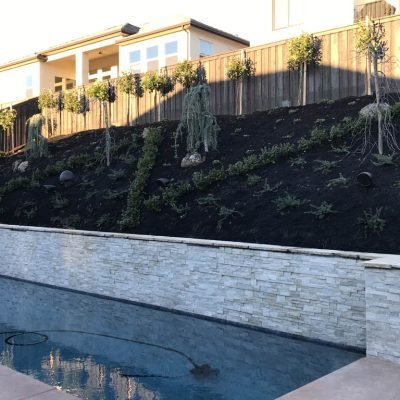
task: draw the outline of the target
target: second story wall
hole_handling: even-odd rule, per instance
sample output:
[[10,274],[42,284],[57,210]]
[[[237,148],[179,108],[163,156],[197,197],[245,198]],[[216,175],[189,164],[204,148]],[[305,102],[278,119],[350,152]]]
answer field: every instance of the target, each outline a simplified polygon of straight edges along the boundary
[[2,104],[10,102],[16,102],[21,101],[27,98],[38,96],[40,92],[40,62],[36,61],[22,66],[5,70],[0,72],[0,103]]
[[268,6],[266,22],[266,42],[273,42],[290,38],[298,35],[304,32],[313,33],[352,24],[354,17],[354,7],[353,0],[267,0]]
[[180,31],[150,38],[145,38],[139,41],[125,45],[120,45],[119,56],[119,61],[120,71],[145,72],[153,70],[158,70],[162,67],[175,64],[188,58],[188,37],[189,33],[184,31]]
[[204,56],[207,56],[224,52],[233,51],[247,47],[246,45],[212,33],[203,30],[195,27],[192,27],[190,31],[190,59],[197,59]]

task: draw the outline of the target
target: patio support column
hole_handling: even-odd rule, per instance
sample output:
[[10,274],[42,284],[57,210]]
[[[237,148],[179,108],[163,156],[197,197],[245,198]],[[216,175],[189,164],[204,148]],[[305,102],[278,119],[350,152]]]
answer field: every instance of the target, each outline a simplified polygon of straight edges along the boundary
[[88,55],[82,52],[77,52],[75,55],[75,73],[76,85],[77,87],[88,84],[89,78],[88,80],[89,68],[89,60]]

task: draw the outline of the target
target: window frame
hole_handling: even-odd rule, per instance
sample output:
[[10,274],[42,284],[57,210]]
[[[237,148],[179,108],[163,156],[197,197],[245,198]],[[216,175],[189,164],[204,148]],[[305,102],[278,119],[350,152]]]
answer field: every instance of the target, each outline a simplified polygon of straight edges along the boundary
[[[272,30],[274,31],[278,31],[283,29],[287,29],[293,27],[301,25],[304,23],[304,1],[302,0],[272,0]],[[286,21],[285,25],[277,27],[276,20],[276,11],[279,4],[277,6],[277,3],[282,1],[286,1],[287,3],[287,10]],[[290,19],[291,14],[290,9],[291,11],[291,3],[292,1],[297,2],[301,2],[302,13],[300,22],[291,22],[291,17]]]
[[[168,42],[167,41],[164,45],[164,52],[165,56],[170,56],[178,53],[178,41],[176,40]],[[170,46],[173,45],[174,47],[174,51],[170,51],[168,50],[168,46]]]
[[[135,50],[133,50],[129,52],[129,64],[137,64],[141,62],[141,50],[139,49]],[[132,60],[132,56],[133,54],[137,54],[138,56],[138,60]]]
[[[204,57],[211,56],[213,53],[213,43],[207,40],[199,38],[199,55],[200,57]],[[205,52],[202,52],[202,43],[206,44],[210,46],[210,51],[209,53]]]
[[[153,60],[158,58],[159,56],[159,52],[158,45],[154,45],[146,48],[146,60]],[[154,56],[149,55],[149,51],[153,49],[156,49],[156,55]]]

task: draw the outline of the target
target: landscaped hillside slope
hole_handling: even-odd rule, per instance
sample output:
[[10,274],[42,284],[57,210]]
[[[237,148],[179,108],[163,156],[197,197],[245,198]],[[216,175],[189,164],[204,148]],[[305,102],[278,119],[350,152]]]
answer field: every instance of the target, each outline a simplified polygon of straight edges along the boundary
[[[357,120],[359,109],[372,102],[372,98],[364,97],[293,108],[285,108],[238,117],[221,116],[217,119],[221,129],[218,139],[218,150],[209,153],[203,163],[195,167],[182,168],[181,163],[186,147],[186,138],[178,139],[178,158],[174,157],[175,150],[173,134],[178,122],[159,122],[162,134],[154,167],[147,157],[143,162],[144,141],[152,141],[145,152],[157,150],[157,140],[142,137],[143,126],[113,128],[114,150],[111,166],[106,168],[104,156],[104,130],[83,132],[71,137],[50,142],[48,157],[29,161],[26,172],[12,172],[16,160],[25,160],[23,153],[0,159],[0,223],[176,236],[349,250],[398,253],[400,246],[399,224],[400,184],[399,156],[379,157],[360,153],[364,137],[365,121]],[[371,187],[359,185],[357,174],[368,171],[373,177]],[[67,169],[74,173],[75,181],[59,183],[60,172]],[[130,207],[126,213],[128,191],[131,186]],[[159,177],[171,182],[166,186],[158,182]],[[374,140],[376,127],[371,127]],[[146,168],[151,171],[146,181]],[[136,174],[138,164],[142,172]],[[136,228],[133,221],[140,221]]]

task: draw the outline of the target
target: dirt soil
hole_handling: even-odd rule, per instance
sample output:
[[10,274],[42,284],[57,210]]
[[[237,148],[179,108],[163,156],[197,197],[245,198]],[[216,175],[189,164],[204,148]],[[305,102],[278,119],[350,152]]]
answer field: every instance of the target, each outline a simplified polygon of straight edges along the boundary
[[[400,157],[396,154],[383,160],[375,157],[376,149],[367,154],[360,152],[364,136],[353,132],[284,158],[272,165],[261,167],[241,176],[228,176],[225,180],[210,185],[204,190],[195,190],[181,197],[175,208],[163,203],[160,212],[141,207],[141,224],[134,229],[124,230],[133,233],[213,239],[294,246],[388,253],[398,253],[400,249],[399,223],[400,185]],[[113,128],[114,151],[110,168],[105,165],[104,149],[104,130],[86,131],[67,138],[59,138],[49,141],[49,157],[29,160],[29,165],[25,172],[12,171],[16,161],[26,161],[23,153],[0,158],[0,223],[10,224],[121,232],[121,215],[127,204],[127,194],[142,152],[144,126]],[[181,161],[186,152],[185,138],[179,139],[178,158],[173,157],[175,152],[173,134],[177,125],[177,121],[166,121],[155,125],[162,126],[163,138],[146,190],[145,198],[156,195],[162,197],[163,189],[156,179],[166,178],[174,184],[191,181],[193,172],[201,170],[205,172],[217,166],[225,168],[251,154],[259,154],[262,148],[285,142],[291,143],[297,148],[300,138],[309,138],[313,128],[318,127],[328,132],[347,118],[357,118],[360,109],[373,101],[371,97],[362,97],[299,107],[277,109],[245,116],[220,116],[217,121],[221,129],[218,138],[218,150],[208,153],[204,162],[196,167],[181,168]],[[357,177],[362,171],[372,174],[372,184],[366,188],[358,182]],[[59,174],[66,169],[72,171],[76,178],[66,183],[59,182]],[[376,128],[373,122],[371,140],[375,140]],[[400,124],[395,121],[395,133],[399,132]]]

